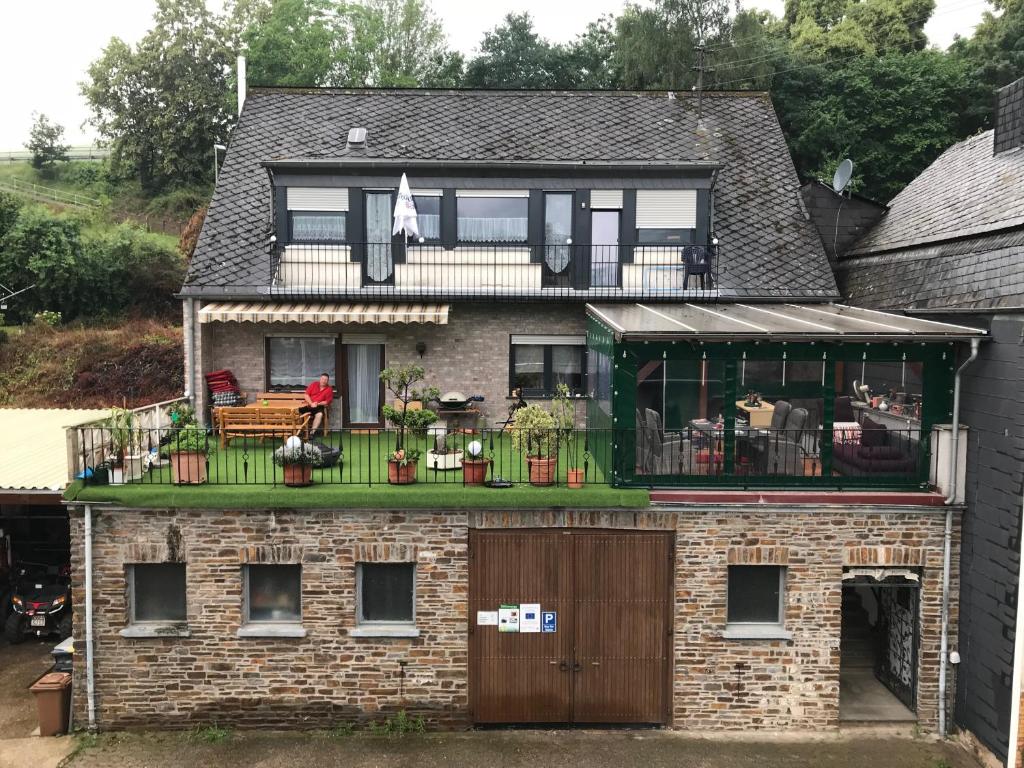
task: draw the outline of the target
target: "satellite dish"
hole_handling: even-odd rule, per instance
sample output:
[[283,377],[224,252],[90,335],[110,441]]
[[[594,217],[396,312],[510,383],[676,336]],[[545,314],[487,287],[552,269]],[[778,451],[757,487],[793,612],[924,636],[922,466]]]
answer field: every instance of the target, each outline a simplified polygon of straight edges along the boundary
[[832,188],[836,194],[841,194],[850,182],[853,171],[853,162],[848,157],[840,163],[833,177]]

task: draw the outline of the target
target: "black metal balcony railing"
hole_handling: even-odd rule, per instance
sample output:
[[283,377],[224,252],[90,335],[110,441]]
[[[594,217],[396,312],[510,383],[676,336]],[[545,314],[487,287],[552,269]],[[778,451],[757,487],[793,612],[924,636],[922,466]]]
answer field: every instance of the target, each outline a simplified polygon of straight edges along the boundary
[[677,300],[681,298],[710,298],[718,295],[718,246],[680,245],[603,245],[461,244],[451,249],[435,243],[394,244],[390,243],[294,243],[270,249],[270,294],[283,297],[385,297],[446,300],[464,298],[531,299],[545,298]]
[[[570,470],[578,470],[584,484],[654,487],[736,487],[919,488],[928,481],[929,445],[917,430],[889,430],[884,445],[864,446],[845,433],[823,446],[821,430],[722,429],[700,430],[689,427],[679,430],[576,429],[538,433],[517,441],[514,429],[482,429],[474,433],[449,433],[440,452],[435,436],[408,431],[401,446],[406,456],[419,456],[413,471],[418,483],[456,485],[472,484],[466,461],[476,457],[486,465],[477,469],[479,483],[524,484],[537,481],[534,453],[552,458],[545,475],[550,485],[565,486],[570,480]],[[102,426],[75,428],[76,473],[88,484],[165,485],[199,480],[214,485],[274,486],[287,483],[280,453],[287,435],[269,431],[225,439],[213,431],[190,432],[193,452],[183,457],[171,455],[181,429],[112,430]],[[375,485],[388,483],[389,463],[399,446],[399,433],[389,430],[341,430],[311,437],[317,456],[311,463],[312,482],[322,485]]]

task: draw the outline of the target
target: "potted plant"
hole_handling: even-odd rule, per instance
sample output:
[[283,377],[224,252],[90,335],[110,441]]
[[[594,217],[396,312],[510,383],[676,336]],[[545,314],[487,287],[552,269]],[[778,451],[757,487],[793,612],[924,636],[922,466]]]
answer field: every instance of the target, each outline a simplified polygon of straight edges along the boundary
[[428,468],[440,471],[458,470],[462,464],[463,451],[448,445],[445,428],[437,428],[434,438],[434,447],[426,451]]
[[483,446],[480,441],[474,440],[466,446],[466,456],[462,458],[463,479],[464,485],[481,486],[485,484],[488,469],[492,460],[483,456]]
[[285,444],[274,451],[273,458],[274,463],[282,468],[284,484],[291,487],[299,487],[312,485],[312,468],[322,466],[323,458],[320,449],[312,443],[305,443],[297,435],[288,438]]
[[112,484],[122,484],[142,478],[143,460],[140,435],[136,428],[135,415],[129,409],[113,407],[110,415],[102,424],[108,432],[112,450],[110,458]]
[[417,449],[408,449],[400,448],[391,453],[388,460],[388,483],[393,484],[411,484],[416,482],[416,474],[421,451]]
[[206,432],[194,425],[190,425],[178,430],[172,437],[168,445],[168,449],[171,465],[173,482],[177,484],[199,484],[207,482],[207,463],[206,458],[211,449]]
[[425,375],[424,369],[416,364],[384,369],[379,376],[395,399],[395,406],[384,405],[382,411],[385,417],[397,428],[395,448],[388,460],[388,470],[389,484],[407,484],[415,482],[418,463],[421,453],[418,449],[408,449],[406,445],[406,431],[423,432],[437,420],[437,414],[427,409],[415,410],[409,407],[411,402],[435,399],[439,393],[436,388],[415,389],[415,385],[423,382]]
[[564,384],[558,384],[552,403],[551,412],[556,424],[559,444],[564,444],[567,457],[567,484],[569,488],[582,488],[584,483],[584,470],[578,466],[579,447],[576,433],[576,410],[575,401],[570,397],[569,388]]
[[516,411],[513,421],[512,438],[513,447],[526,456],[529,469],[530,485],[546,486],[554,484],[558,455],[558,445],[560,436],[555,417],[547,410],[536,404],[531,404]]

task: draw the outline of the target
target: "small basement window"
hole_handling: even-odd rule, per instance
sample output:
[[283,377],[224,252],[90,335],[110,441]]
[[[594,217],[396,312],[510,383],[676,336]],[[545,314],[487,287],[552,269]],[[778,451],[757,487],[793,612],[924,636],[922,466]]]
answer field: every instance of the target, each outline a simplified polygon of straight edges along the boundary
[[357,564],[357,627],[350,633],[357,636],[419,636],[415,625],[415,599],[414,595],[415,563],[364,563]]
[[301,593],[301,566],[296,564],[245,565],[243,572],[243,625],[238,634],[242,636],[306,636],[302,628]]
[[788,639],[789,635],[784,629],[784,601],[786,568],[777,566],[756,566],[734,565],[728,568],[727,618],[726,637],[745,638]]
[[129,626],[120,632],[124,637],[149,637],[170,636],[187,634],[186,577],[186,568],[184,563],[154,563],[150,564],[133,564],[128,566],[127,573],[129,600]]

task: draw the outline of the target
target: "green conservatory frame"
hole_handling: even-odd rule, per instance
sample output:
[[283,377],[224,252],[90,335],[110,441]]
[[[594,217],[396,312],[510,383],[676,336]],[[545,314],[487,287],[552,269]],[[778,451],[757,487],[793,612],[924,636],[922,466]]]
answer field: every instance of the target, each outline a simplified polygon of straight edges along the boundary
[[[589,379],[588,426],[606,430],[612,441],[614,466],[609,473],[618,485],[629,487],[679,487],[725,489],[792,488],[827,489],[928,490],[933,428],[938,424],[949,423],[952,417],[954,379],[958,342],[954,340],[849,342],[830,339],[799,341],[749,340],[623,340],[597,319],[588,315],[588,355]],[[723,465],[719,474],[640,474],[636,468],[636,415],[639,364],[657,359],[695,363],[720,361],[724,364]],[[922,401],[916,474],[833,475],[833,429],[835,398],[846,393],[836,391],[836,363],[921,363]],[[822,399],[822,421],[819,446],[821,475],[763,475],[739,473],[736,467],[736,402],[747,394],[740,384],[740,365],[744,361],[823,362],[823,384],[809,392],[807,380],[792,385],[784,394]]]

